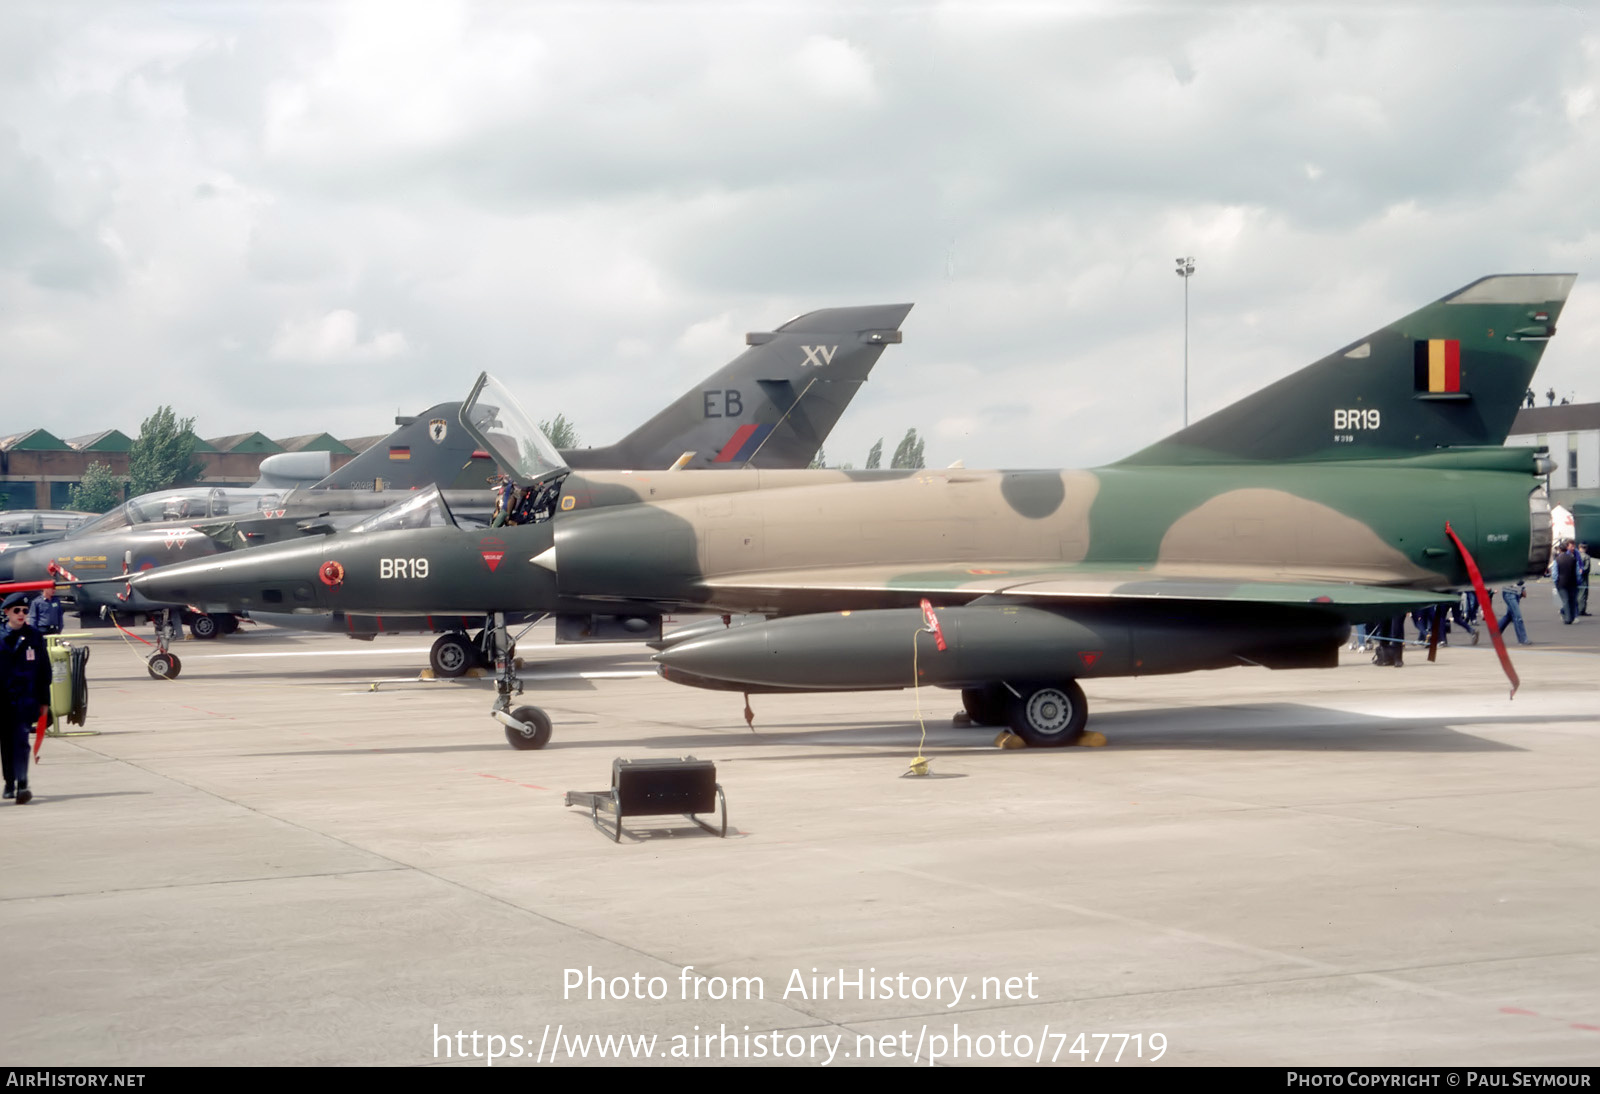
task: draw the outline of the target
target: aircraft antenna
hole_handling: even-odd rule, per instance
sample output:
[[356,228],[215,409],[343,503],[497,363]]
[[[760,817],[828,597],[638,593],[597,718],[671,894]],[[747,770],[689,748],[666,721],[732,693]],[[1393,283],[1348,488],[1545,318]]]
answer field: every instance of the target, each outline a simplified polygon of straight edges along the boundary
[[748,469],[765,444],[775,435],[790,415],[817,381],[818,377],[814,375],[808,381],[806,385],[785,411],[773,428],[761,441],[742,466]]

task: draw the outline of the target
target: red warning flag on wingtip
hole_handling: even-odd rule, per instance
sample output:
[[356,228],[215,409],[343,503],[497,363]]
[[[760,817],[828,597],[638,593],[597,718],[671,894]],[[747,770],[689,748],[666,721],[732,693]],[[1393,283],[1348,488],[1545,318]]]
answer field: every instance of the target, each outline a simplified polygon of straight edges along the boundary
[[933,607],[927,598],[922,598],[920,603],[926,624],[926,629],[935,635],[937,649],[942,652],[947,648],[945,639],[942,633],[942,628],[937,618]]

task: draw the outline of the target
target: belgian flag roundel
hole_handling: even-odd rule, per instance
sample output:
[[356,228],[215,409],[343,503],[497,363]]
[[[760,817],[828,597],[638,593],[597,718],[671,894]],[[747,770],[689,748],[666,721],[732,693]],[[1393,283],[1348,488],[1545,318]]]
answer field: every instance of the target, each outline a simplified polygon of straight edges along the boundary
[[1429,339],[1414,342],[1414,374],[1416,391],[1430,393],[1460,393],[1460,340]]

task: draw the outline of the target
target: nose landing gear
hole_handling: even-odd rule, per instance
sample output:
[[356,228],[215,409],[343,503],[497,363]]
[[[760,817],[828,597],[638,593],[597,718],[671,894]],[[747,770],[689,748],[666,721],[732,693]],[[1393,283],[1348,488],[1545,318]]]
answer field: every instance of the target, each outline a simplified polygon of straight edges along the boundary
[[154,679],[176,679],[181,671],[181,661],[177,656],[169,651],[169,645],[179,634],[179,625],[172,620],[172,612],[164,608],[154,620],[157,649],[147,660],[147,670]]
[[548,714],[540,708],[525,704],[512,708],[513,697],[522,695],[523,685],[517,673],[522,663],[515,655],[516,638],[509,633],[503,613],[493,613],[484,637],[496,672],[496,700],[490,716],[504,725],[507,741],[514,748],[521,750],[542,749],[551,739],[553,726]]

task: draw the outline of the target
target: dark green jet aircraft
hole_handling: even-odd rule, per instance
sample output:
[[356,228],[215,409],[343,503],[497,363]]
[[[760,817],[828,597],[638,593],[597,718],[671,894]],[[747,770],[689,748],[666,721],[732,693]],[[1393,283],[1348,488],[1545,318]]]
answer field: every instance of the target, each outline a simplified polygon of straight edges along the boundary
[[[56,568],[82,580],[142,571],[353,525],[395,503],[395,492],[436,484],[447,490],[451,505],[488,514],[492,501],[484,481],[498,469],[472,429],[462,427],[462,403],[452,401],[397,420],[398,429],[314,485],[295,489],[200,486],[174,488],[132,499],[50,544],[19,550],[6,557],[3,577],[36,583]],[[899,328],[913,305],[892,304],[820,309],[794,318],[775,329],[746,335],[747,349],[612,446],[562,450],[561,463],[575,468],[805,468],[888,346],[902,341]],[[133,587],[114,580],[74,586],[70,592],[83,612],[105,609],[128,618],[174,610],[198,638],[208,638],[237,629],[237,616],[227,611],[204,611],[149,598]],[[443,630],[442,651],[460,675],[469,646],[462,635],[466,622],[457,619],[345,614],[282,619],[260,604],[257,619],[372,638],[375,633]],[[150,660],[152,675],[175,676],[181,667],[164,642]],[[435,670],[441,669],[441,647],[435,647]],[[480,415],[497,409],[479,401]]]
[[[659,633],[659,612],[685,608],[773,617],[733,628],[716,623],[669,636],[657,658],[667,680],[746,693],[887,689],[926,684],[960,689],[975,721],[1006,724],[1033,746],[1072,744],[1084,731],[1087,707],[1079,680],[1248,665],[1276,668],[1334,667],[1351,622],[1375,622],[1414,607],[1453,601],[1457,589],[1543,571],[1550,551],[1549,507],[1540,479],[1550,462],[1536,450],[1501,447],[1575,278],[1572,274],[1498,275],[1476,281],[1118,463],[1086,471],[767,472],[632,474],[571,472],[535,431],[506,420],[483,439],[548,500],[532,524],[492,530],[458,528],[441,497],[420,495],[356,533],[169,569],[134,582],[159,598],[246,608],[266,604],[367,611],[554,612],[641,636]],[[511,707],[517,684],[505,628],[494,628],[503,670],[495,715],[517,747],[539,747],[550,737],[549,719],[534,706]]]

